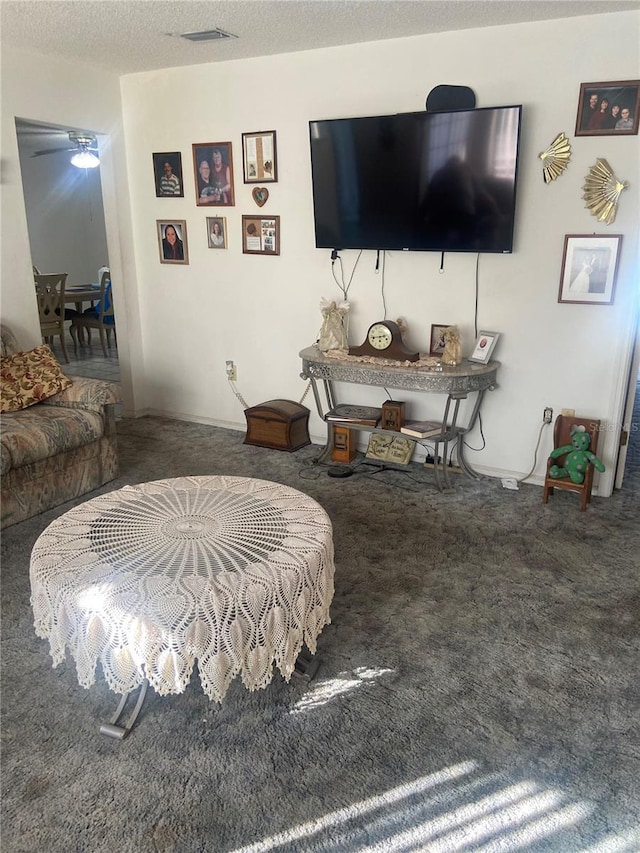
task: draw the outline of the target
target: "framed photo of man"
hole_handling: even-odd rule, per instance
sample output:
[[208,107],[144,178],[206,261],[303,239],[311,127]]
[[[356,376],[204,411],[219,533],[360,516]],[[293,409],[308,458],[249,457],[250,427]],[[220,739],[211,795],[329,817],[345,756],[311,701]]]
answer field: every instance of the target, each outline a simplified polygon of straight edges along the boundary
[[581,83],[575,132],[575,136],[637,135],[639,126],[640,100],[640,80],[592,83]]
[[192,144],[197,207],[198,206],[235,206],[232,149],[232,142]]
[[156,193],[156,197],[183,197],[184,193],[181,156],[181,152],[159,152],[152,154]]

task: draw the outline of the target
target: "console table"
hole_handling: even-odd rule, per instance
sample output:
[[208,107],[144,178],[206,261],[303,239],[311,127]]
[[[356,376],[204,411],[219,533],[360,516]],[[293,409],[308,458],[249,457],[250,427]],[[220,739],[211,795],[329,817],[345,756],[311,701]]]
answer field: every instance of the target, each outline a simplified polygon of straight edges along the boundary
[[[459,467],[464,473],[473,478],[480,476],[471,468],[464,455],[464,437],[474,426],[478,416],[484,392],[495,388],[499,362],[491,361],[484,365],[465,360],[458,366],[439,365],[431,366],[417,366],[402,362],[397,364],[364,362],[352,357],[334,358],[326,355],[313,346],[302,350],[299,354],[302,360],[301,378],[310,380],[317,409],[321,419],[326,420],[326,414],[318,384],[322,385],[328,410],[336,407],[335,382],[353,383],[412,391],[447,394],[442,420],[443,430],[441,434],[427,438],[414,438],[403,433],[403,437],[421,443],[435,443],[434,464],[436,484],[439,489],[450,488],[447,467],[449,444],[455,445]],[[474,405],[466,425],[458,424],[460,403],[472,393],[476,395]],[[327,443],[321,459],[329,458],[333,445],[333,423],[327,421]],[[349,422],[340,424],[352,429],[381,432],[380,429]],[[438,459],[442,447],[441,464]]]

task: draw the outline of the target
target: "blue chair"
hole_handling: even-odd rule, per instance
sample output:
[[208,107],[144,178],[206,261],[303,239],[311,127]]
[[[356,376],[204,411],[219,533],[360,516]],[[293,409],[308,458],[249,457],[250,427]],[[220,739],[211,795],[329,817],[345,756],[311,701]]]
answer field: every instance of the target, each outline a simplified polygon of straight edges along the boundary
[[110,276],[109,272],[103,272],[100,284],[99,300],[97,305],[87,309],[81,314],[72,319],[71,328],[71,333],[74,343],[74,350],[77,354],[78,342],[83,343],[83,331],[87,330],[87,342],[91,347],[91,330],[96,328],[99,332],[104,356],[108,358],[107,346],[111,346],[111,332],[113,332],[116,346],[117,342]]

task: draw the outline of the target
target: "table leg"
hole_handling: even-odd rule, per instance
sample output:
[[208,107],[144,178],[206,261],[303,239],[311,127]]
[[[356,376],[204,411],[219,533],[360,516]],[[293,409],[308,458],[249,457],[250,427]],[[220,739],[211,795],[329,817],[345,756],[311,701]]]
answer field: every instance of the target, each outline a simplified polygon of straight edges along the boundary
[[308,653],[302,650],[296,660],[293,676],[307,681],[311,681],[318,671],[320,664],[319,659],[313,657]]
[[100,733],[118,740],[122,740],[128,735],[138,716],[142,707],[146,694],[148,686],[148,682],[146,678],[138,688],[139,692],[137,701],[129,718],[124,727],[117,725],[120,718],[123,714],[128,700],[136,691],[134,690],[123,695],[116,711],[109,723],[102,724],[100,727]]

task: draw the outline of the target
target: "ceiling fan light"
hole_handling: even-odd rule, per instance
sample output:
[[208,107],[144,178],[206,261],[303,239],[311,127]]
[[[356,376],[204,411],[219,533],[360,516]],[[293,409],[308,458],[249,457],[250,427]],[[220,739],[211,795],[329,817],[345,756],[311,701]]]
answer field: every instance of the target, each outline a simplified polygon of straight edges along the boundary
[[73,155],[70,161],[73,166],[80,168],[94,168],[98,166],[100,162],[98,157],[86,150],[81,150]]

